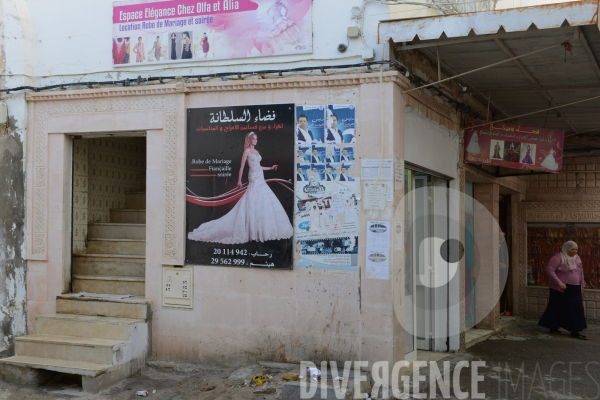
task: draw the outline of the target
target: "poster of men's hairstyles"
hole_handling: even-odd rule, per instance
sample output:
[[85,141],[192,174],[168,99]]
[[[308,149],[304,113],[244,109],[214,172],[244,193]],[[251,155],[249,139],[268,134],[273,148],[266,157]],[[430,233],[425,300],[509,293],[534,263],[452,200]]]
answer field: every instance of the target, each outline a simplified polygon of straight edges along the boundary
[[185,263],[190,264],[285,269],[292,269],[294,196],[295,156],[294,151],[295,135],[294,104],[277,104],[273,105],[259,105],[187,109],[186,199],[186,240]]

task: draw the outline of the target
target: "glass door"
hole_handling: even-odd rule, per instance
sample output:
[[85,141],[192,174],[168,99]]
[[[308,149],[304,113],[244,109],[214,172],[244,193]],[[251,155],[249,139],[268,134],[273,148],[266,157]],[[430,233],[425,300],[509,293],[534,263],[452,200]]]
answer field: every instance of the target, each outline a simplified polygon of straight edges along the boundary
[[404,240],[405,260],[404,309],[405,347],[405,360],[411,361],[416,359],[416,350],[417,346],[415,333],[416,319],[415,297],[414,299],[415,287],[413,253],[414,240],[412,229],[408,229],[412,224],[414,217],[414,171],[405,168],[404,173]]
[[417,313],[416,328],[417,348],[423,350],[431,350],[431,340],[433,329],[432,316],[431,312],[433,303],[432,294],[433,267],[433,256],[432,241],[427,239],[433,237],[433,202],[431,177],[416,171],[414,179],[414,213],[413,226],[414,244],[413,248],[414,256],[414,266],[416,270],[416,286],[415,297]]
[[418,350],[439,350],[445,348],[448,328],[448,301],[449,297],[448,286],[443,282],[448,282],[450,277],[449,264],[440,253],[449,233],[448,207],[449,203],[448,180],[405,168],[404,202],[405,280],[404,294],[405,300],[405,327],[406,331],[405,354]]

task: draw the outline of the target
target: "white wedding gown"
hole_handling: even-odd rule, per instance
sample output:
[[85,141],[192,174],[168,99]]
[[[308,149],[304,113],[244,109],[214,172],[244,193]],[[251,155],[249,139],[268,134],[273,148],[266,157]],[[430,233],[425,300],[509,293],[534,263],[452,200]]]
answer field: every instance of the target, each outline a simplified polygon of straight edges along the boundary
[[481,153],[481,151],[478,142],[478,137],[476,131],[472,136],[468,146],[467,147],[466,151],[471,154],[477,155]]
[[245,193],[230,212],[218,219],[204,223],[188,234],[188,239],[197,241],[212,242],[227,244],[240,244],[252,241],[258,241],[262,242],[272,240],[287,239],[293,236],[293,229],[288,216],[278,199],[265,181],[263,171],[260,164],[262,157],[248,152],[249,177],[249,184]]
[[554,171],[558,169],[559,167],[554,157],[555,151],[551,150],[547,156],[543,161],[541,164],[541,166],[547,169]]

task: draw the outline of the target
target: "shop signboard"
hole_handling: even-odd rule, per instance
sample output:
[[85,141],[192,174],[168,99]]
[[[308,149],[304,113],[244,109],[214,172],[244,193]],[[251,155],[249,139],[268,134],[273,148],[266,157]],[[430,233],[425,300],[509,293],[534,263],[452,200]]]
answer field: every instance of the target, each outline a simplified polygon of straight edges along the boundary
[[174,0],[158,1],[137,0],[114,2],[113,9],[112,61],[114,66],[206,61],[255,57],[312,53],[312,0]]
[[465,149],[464,158],[465,162],[477,164],[499,166],[511,168],[543,171],[548,172],[561,172],[564,146],[564,131],[504,123],[492,123],[484,125],[470,123],[477,126],[465,129]]
[[186,199],[186,242],[185,263],[192,264],[283,269],[292,269],[293,238],[294,188],[295,104],[290,104],[239,106],[187,109]]

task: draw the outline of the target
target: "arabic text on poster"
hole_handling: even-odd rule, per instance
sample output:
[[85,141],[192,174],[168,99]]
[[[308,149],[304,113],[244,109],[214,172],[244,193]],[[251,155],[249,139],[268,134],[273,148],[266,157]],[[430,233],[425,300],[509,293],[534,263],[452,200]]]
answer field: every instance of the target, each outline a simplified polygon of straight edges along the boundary
[[465,129],[465,162],[477,164],[485,164],[511,168],[552,172],[560,172],[562,168],[562,162],[564,147],[564,131],[504,123],[492,123],[474,128]]
[[362,196],[363,209],[368,210],[384,210],[387,201],[393,201],[393,191],[391,182],[385,182],[365,181],[363,184],[363,198]]
[[391,159],[361,159],[361,178],[364,180],[394,180],[393,160]]
[[274,105],[243,106],[188,109],[188,119],[186,185],[186,263],[193,264],[250,267],[279,268],[292,268],[293,206],[293,188],[294,104]]

